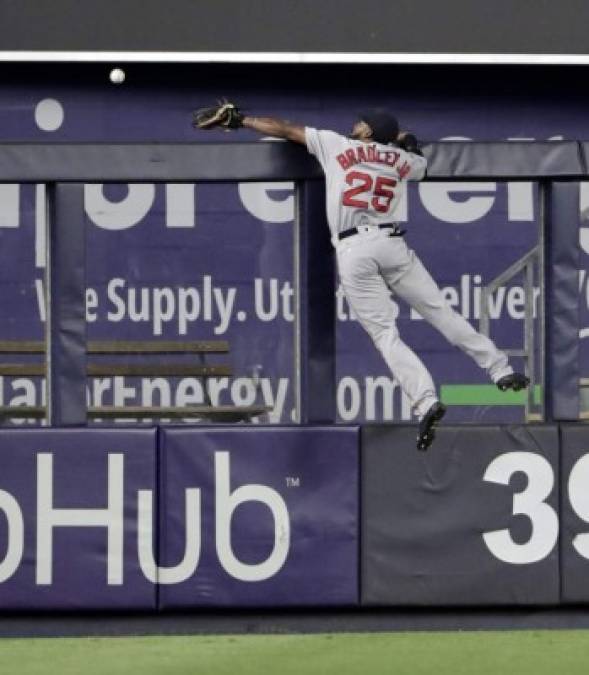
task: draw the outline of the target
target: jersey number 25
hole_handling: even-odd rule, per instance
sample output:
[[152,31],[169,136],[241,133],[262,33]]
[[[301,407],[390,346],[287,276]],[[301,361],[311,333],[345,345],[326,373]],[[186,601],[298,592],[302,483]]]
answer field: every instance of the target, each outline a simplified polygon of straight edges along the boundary
[[[379,176],[375,179],[369,174],[356,171],[351,171],[346,176],[346,183],[352,186],[343,193],[343,205],[348,206],[367,209],[371,205],[378,213],[386,213],[394,196],[393,188],[397,185],[397,180],[383,176]],[[364,199],[358,198],[365,195]]]

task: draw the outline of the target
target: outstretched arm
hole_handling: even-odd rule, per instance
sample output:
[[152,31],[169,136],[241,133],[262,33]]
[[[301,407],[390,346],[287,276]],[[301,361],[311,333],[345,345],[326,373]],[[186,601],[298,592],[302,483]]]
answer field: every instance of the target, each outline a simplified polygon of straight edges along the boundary
[[242,118],[242,124],[244,128],[248,128],[266,135],[285,139],[306,145],[305,134],[305,128],[277,118],[265,117],[255,117],[247,115]]

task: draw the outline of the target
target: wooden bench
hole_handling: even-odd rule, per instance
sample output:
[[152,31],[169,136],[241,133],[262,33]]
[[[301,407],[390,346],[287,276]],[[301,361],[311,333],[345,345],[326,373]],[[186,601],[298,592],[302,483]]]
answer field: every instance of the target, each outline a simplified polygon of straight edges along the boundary
[[[233,375],[230,365],[207,364],[204,357],[208,354],[227,354],[230,346],[226,340],[178,342],[170,341],[91,341],[87,343],[87,354],[95,356],[140,357],[159,355],[192,355],[198,357],[198,363],[109,363],[96,362],[87,364],[87,377],[108,377],[117,376],[140,377],[197,377],[203,381],[204,404],[183,407],[169,406],[90,406],[87,413],[89,419],[104,418],[130,419],[147,418],[172,419],[176,420],[196,418],[219,422],[249,421],[253,418],[271,411],[271,407],[259,405],[243,406],[213,405],[206,384],[207,378]],[[45,343],[41,341],[0,341],[0,355],[45,355]],[[46,365],[42,363],[0,363],[0,376],[19,377],[46,376]],[[0,406],[0,420],[7,418],[27,418],[44,419],[47,413],[44,406]]]

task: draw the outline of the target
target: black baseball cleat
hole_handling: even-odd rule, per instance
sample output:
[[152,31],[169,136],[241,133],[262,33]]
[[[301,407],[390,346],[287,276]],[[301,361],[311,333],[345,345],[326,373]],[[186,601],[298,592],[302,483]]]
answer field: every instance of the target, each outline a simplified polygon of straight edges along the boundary
[[504,392],[510,389],[514,391],[519,391],[528,387],[530,382],[529,378],[522,374],[518,373],[513,373],[499,379],[496,383],[497,387],[503,392]]
[[419,423],[419,433],[417,439],[417,450],[424,451],[428,449],[432,443],[435,437],[435,426],[444,416],[446,412],[446,406],[437,400],[429,409]]

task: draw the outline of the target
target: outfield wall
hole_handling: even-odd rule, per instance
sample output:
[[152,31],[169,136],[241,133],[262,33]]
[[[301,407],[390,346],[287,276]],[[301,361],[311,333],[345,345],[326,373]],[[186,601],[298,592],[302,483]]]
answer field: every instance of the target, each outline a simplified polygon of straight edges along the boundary
[[[500,395],[475,366],[405,305],[398,309],[401,335],[424,357],[450,410],[431,452],[417,454],[409,404],[347,306],[339,288],[335,294],[338,427],[284,427],[296,417],[295,306],[295,198],[293,182],[234,183],[87,183],[78,196],[86,237],[85,307],[80,301],[89,339],[229,339],[235,376],[211,382],[213,404],[263,403],[273,407],[266,426],[154,428],[2,429],[0,435],[0,607],[7,610],[140,609],[150,611],[214,607],[537,605],[586,602],[586,502],[585,426],[524,426],[523,396]],[[402,123],[427,140],[521,141],[540,139],[551,157],[552,141],[587,138],[587,93],[572,81],[529,87],[526,78],[482,80],[478,95],[476,76],[399,77],[399,70],[346,68],[334,70],[218,68],[208,66],[158,82],[129,68],[125,87],[112,87],[104,70],[26,80],[7,74],[0,86],[1,143],[174,143],[254,141],[252,133],[193,135],[190,111],[227,93],[249,109],[347,133],[359,107],[385,104],[397,112]],[[547,209],[552,240],[544,243],[550,309],[548,338],[566,334],[546,355],[552,380],[544,382],[554,420],[576,419],[587,406],[579,403],[579,379],[589,375],[588,203],[586,164],[546,202],[536,182],[504,180],[510,164],[494,180],[469,179],[467,183],[426,182],[411,186],[396,215],[408,230],[407,240],[432,271],[449,303],[477,327],[483,286],[539,243]],[[42,339],[47,323],[46,195],[42,184],[12,182],[0,185],[0,304],[3,314],[2,339]],[[76,400],[105,405],[188,405],[204,401],[200,380],[102,378],[90,381]],[[502,347],[521,347],[525,301],[522,275],[501,287],[490,302],[492,335]],[[0,403],[14,406],[46,402],[43,379],[5,377],[0,380]],[[573,189],[564,212],[555,203]],[[534,326],[538,335],[543,328],[538,304]],[[561,288],[555,287],[553,271],[558,270]]]
[[0,606],[1,610],[167,610],[223,607],[552,605],[588,602],[587,486],[589,429],[580,425],[468,426],[440,428],[435,446],[426,454],[415,451],[415,426],[372,426],[362,427],[170,427],[139,429],[3,430],[0,434]]

